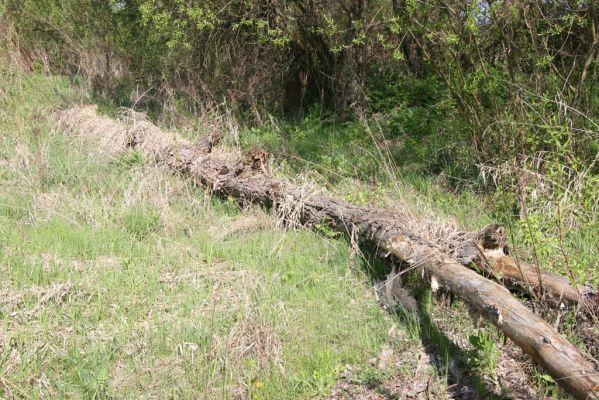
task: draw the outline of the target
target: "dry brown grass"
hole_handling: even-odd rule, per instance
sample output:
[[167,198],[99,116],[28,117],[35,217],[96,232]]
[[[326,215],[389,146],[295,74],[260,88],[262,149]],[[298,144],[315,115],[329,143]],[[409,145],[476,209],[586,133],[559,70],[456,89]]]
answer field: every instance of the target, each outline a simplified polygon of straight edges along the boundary
[[242,367],[245,360],[251,360],[256,363],[259,371],[268,366],[276,365],[284,370],[281,357],[282,349],[281,341],[277,335],[271,327],[257,316],[250,314],[244,320],[237,322],[225,336],[217,336],[213,337],[212,350],[212,358],[219,358],[225,357],[237,367]]
[[240,215],[228,220],[221,220],[217,221],[209,227],[209,232],[221,241],[231,237],[238,237],[251,232],[276,229],[276,224],[272,217],[261,211],[252,208]]
[[82,139],[88,144],[93,144],[94,149],[112,156],[122,154],[132,147],[136,147],[140,149],[151,158],[158,160],[165,156],[170,150],[178,145],[190,145],[189,141],[177,135],[166,133],[150,122],[144,114],[127,109],[122,112],[121,121],[116,121],[110,118],[98,114],[96,106],[87,105],[56,112],[52,118],[60,129],[71,133],[73,139]]
[[129,141],[128,135],[123,130],[120,125],[115,123],[111,118],[98,116],[95,106],[88,105],[88,106],[73,107],[63,111],[56,112],[53,117],[59,128],[71,134],[73,139],[77,140],[81,139],[88,145],[93,144],[91,148],[94,152],[100,152],[110,156],[121,154],[126,151]]
[[139,368],[135,370],[128,367],[124,364],[117,364],[110,374],[110,386],[115,393],[121,392],[125,389],[135,388],[140,382],[144,382],[144,398],[151,399],[164,399],[168,392],[165,382],[172,388],[177,386],[185,376],[184,361],[180,356],[167,356],[155,359],[151,359],[139,358]]
[[22,307],[25,302],[25,297],[31,297],[38,300],[32,309],[25,313],[30,316],[38,313],[41,307],[49,303],[60,304],[64,302],[74,289],[72,284],[68,282],[67,283],[57,284],[48,287],[34,286],[30,286],[26,288],[18,290],[8,287],[1,288],[2,296],[0,305],[8,307],[12,312]]
[[78,272],[83,272],[92,270],[109,269],[114,269],[123,261],[121,258],[112,256],[99,256],[93,259],[66,258],[57,256],[49,253],[43,253],[38,255],[31,255],[27,257],[27,260],[30,265],[40,265],[44,273],[50,273],[53,269],[62,268]]
[[[151,160],[160,161],[171,154],[177,154],[178,149],[192,145],[192,141],[180,134],[163,130],[148,120],[146,115],[130,109],[123,109],[118,121],[98,114],[95,105],[71,107],[66,110],[55,112],[52,118],[57,127],[70,133],[73,139],[82,140],[84,144],[91,145],[93,150],[113,156],[122,154],[132,147],[138,148]],[[205,122],[200,120],[201,131],[206,134],[223,133],[223,128],[225,133],[224,138],[225,145],[215,149],[213,153],[220,158],[231,159],[238,159],[241,155],[238,144],[238,126],[231,122],[214,122],[210,119]]]

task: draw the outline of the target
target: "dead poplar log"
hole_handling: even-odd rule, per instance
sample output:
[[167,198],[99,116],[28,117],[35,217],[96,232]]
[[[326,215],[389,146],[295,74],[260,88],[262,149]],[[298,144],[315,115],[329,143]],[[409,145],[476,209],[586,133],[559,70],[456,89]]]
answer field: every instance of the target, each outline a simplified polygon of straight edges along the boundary
[[540,270],[529,264],[519,262],[511,255],[507,245],[507,240],[504,227],[496,224],[490,224],[477,233],[456,232],[450,246],[445,246],[445,250],[462,264],[468,266],[473,264],[482,270],[490,271],[495,279],[502,282],[506,287],[526,293],[531,290],[545,300],[550,302],[552,306],[580,306],[580,309],[588,314],[596,314],[599,307],[598,291],[587,285],[572,285],[567,278],[546,271]]
[[[394,215],[383,210],[355,206],[333,198],[314,194],[268,173],[264,153],[258,151],[237,162],[205,152],[205,146],[199,146],[183,139],[170,137],[149,123],[126,125],[96,115],[93,107],[71,109],[56,116],[62,127],[103,143],[100,139],[109,135],[116,144],[137,147],[147,156],[167,165],[214,192],[234,198],[243,203],[258,203],[274,208],[280,217],[291,223],[313,224],[326,223],[336,230],[371,242],[390,255],[410,264],[430,280],[433,288],[444,287],[476,308],[479,313],[499,329],[554,378],[557,383],[578,399],[599,398],[599,369],[595,360],[583,354],[552,327],[514,298],[507,289],[465,267],[456,260],[429,243],[405,230]],[[90,119],[100,120],[95,130]]]
[[541,293],[541,297],[545,296],[551,303],[558,306],[561,304],[572,306],[579,305],[582,311],[595,314],[599,303],[599,298],[596,290],[586,285],[572,285],[568,279],[543,270],[539,271],[534,267],[525,263],[518,263],[514,258],[507,254],[502,255],[495,252],[483,252],[484,259],[480,262],[488,266],[494,273],[498,274],[501,281],[511,288],[516,288],[521,291],[525,291],[530,287],[533,291]]

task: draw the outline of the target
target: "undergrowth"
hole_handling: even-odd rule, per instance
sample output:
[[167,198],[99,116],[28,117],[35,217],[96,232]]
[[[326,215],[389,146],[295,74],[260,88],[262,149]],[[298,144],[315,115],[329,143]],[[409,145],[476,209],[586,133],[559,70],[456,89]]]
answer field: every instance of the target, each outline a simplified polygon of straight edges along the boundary
[[262,128],[249,128],[240,135],[242,149],[261,147],[274,154],[281,173],[290,178],[302,173],[352,203],[362,205],[415,207],[443,218],[455,219],[465,230],[475,231],[492,222],[506,225],[510,233],[510,246],[516,249],[520,258],[575,280],[595,286],[599,284],[599,261],[597,248],[599,227],[596,215],[596,176],[584,170],[578,175],[572,175],[572,186],[581,186],[577,192],[567,193],[556,190],[543,193],[530,181],[522,191],[510,182],[495,175],[494,186],[483,168],[478,172],[459,170],[455,160],[443,163],[437,158],[436,151],[444,146],[444,134],[436,135],[437,123],[431,123],[421,129],[428,130],[418,135],[405,133],[411,123],[401,119],[392,123],[398,126],[395,135],[391,127],[365,119],[340,123],[329,117],[315,113],[298,122],[274,122]]

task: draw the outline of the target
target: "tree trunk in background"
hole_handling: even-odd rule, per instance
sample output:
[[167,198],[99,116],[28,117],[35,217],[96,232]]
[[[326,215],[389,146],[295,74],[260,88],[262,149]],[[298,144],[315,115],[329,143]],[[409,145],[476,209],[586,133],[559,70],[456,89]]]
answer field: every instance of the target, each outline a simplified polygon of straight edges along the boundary
[[[423,58],[422,50],[418,42],[422,38],[416,38],[413,32],[409,32],[403,35],[401,43],[401,49],[406,61],[409,71],[414,74],[419,74],[422,69],[422,56]],[[406,8],[405,0],[392,0],[392,7],[394,16],[399,17]]]

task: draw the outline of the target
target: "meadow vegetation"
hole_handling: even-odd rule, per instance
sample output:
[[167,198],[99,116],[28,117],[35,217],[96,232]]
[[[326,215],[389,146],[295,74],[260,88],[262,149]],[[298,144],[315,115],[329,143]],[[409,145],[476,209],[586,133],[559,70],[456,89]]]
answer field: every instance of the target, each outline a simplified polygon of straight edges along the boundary
[[[192,139],[217,131],[226,133],[224,147],[236,152],[260,148],[272,154],[272,172],[316,191],[325,191],[355,204],[406,210],[416,219],[474,232],[492,221],[507,226],[511,249],[519,259],[595,287],[599,286],[599,78],[599,8],[595,2],[535,1],[284,1],[274,0],[185,2],[180,0],[36,1],[8,0],[0,5],[0,398],[320,398],[329,395],[342,376],[348,382],[385,395],[395,379],[433,382],[436,397],[450,397],[451,386],[465,373],[480,395],[510,396],[499,377],[507,362],[497,349],[497,333],[488,327],[471,328],[462,302],[436,302],[415,276],[406,279],[421,303],[422,317],[388,314],[378,304],[371,287],[388,272],[370,248],[357,249],[324,225],[311,230],[285,229],[269,211],[210,197],[206,192],[145,159],[140,151],[109,155],[88,142],[52,126],[52,113],[75,104],[96,103],[100,112],[117,118],[125,108],[145,112],[157,125]],[[526,377],[541,394],[562,396],[550,376],[526,366]],[[574,342],[595,355],[574,330],[574,314],[547,315]]]
[[308,231],[277,230],[275,218],[258,209],[240,210],[236,204],[213,200],[183,180],[156,166],[146,164],[138,152],[110,158],[90,145],[51,128],[48,117],[56,105],[79,96],[64,79],[19,74],[6,69],[2,86],[2,146],[0,218],[0,270],[3,277],[0,308],[1,394],[7,397],[99,398],[153,396],[173,396],[186,398],[244,396],[250,398],[307,398],[327,394],[345,364],[359,364],[376,355],[394,321],[386,316],[370,293],[363,274],[348,274],[347,245],[340,240],[329,240]]

